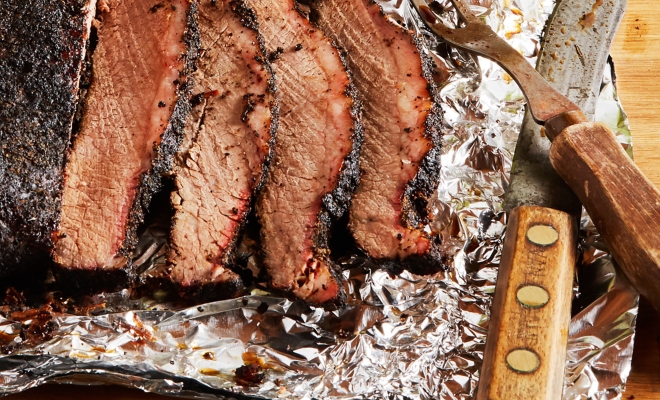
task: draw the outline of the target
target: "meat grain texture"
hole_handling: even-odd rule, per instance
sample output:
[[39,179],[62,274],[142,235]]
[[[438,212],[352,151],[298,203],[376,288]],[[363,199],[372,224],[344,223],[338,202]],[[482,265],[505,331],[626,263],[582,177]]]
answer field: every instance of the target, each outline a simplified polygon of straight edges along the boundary
[[275,83],[261,39],[254,27],[253,15],[246,9],[228,0],[204,0],[199,5],[199,27],[201,42],[201,50],[196,71],[193,75],[194,82],[193,111],[186,125],[183,145],[177,156],[175,171],[176,190],[171,197],[175,212],[171,233],[169,261],[169,277],[186,296],[209,298],[225,298],[237,296],[243,288],[240,277],[230,269],[234,261],[236,242],[250,210],[254,195],[263,183],[271,155],[277,120],[277,104],[275,100]]
[[339,267],[330,260],[328,246],[329,229],[334,218],[340,217],[346,209],[353,189],[358,182],[357,158],[361,137],[357,103],[349,76],[337,50],[322,32],[314,28],[297,9],[294,1],[249,0],[244,3],[256,13],[259,30],[263,37],[275,70],[280,101],[280,115],[275,154],[263,191],[257,203],[257,214],[260,222],[264,260],[273,288],[290,292],[298,298],[311,303],[328,305],[342,303],[345,297]]
[[312,20],[345,51],[347,61],[363,104],[364,141],[360,156],[361,182],[354,195],[350,209],[349,226],[358,245],[372,258],[383,266],[396,270],[403,267],[418,273],[431,273],[444,267],[443,256],[439,248],[439,237],[433,237],[423,229],[429,221],[429,203],[436,190],[440,173],[441,110],[434,99],[437,94],[431,75],[431,61],[423,52],[422,39],[384,15],[379,5],[371,0],[312,0]]
[[174,0],[155,2],[148,0],[105,0],[98,16],[98,44],[92,57],[93,79],[88,93],[80,130],[75,139],[65,172],[61,225],[57,232],[54,259],[62,267],[59,272],[62,282],[84,286],[124,282],[130,274],[131,252],[136,241],[136,231],[153,193],[160,188],[160,176],[170,169],[172,155],[180,143],[184,121],[189,112],[188,84],[184,76],[196,49],[194,16],[196,5],[185,0]]
[[53,244],[52,235],[60,220],[63,167],[78,101],[79,88],[94,9],[94,1],[72,0],[57,2],[45,0],[0,0],[0,188],[0,276],[4,276],[22,267],[49,261],[49,251]]

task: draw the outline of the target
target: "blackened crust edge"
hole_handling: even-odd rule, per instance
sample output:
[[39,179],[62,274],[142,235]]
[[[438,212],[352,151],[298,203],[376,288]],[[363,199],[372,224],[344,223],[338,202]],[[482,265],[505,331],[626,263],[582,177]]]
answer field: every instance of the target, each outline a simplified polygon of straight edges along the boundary
[[[425,137],[429,139],[433,145],[424,158],[415,177],[406,186],[402,200],[402,212],[403,223],[410,228],[417,228],[429,223],[429,205],[438,188],[441,169],[443,112],[440,106],[440,97],[439,92],[434,82],[432,73],[434,66],[433,61],[429,55],[425,53],[425,40],[420,36],[408,31],[416,46],[421,60],[422,74],[428,83],[427,88],[433,101],[425,122]],[[412,255],[400,261],[402,268],[421,275],[431,274],[448,268],[449,262],[446,254],[440,250],[441,237],[437,235],[429,236],[431,249],[424,255]],[[377,260],[385,267],[392,267],[391,261]]]
[[[439,92],[434,82],[432,73],[434,66],[433,60],[425,52],[425,43],[422,37],[403,27],[399,26],[402,32],[411,37],[416,47],[421,60],[422,76],[427,80],[427,88],[433,101],[425,122],[425,137],[431,141],[433,146],[427,153],[420,164],[419,169],[415,177],[408,182],[402,196],[402,222],[405,227],[418,229],[429,222],[429,205],[431,198],[436,192],[440,178],[442,146],[442,130],[443,115],[440,105],[440,97]],[[372,260],[378,265],[383,268],[397,273],[405,269],[415,273],[424,275],[447,269],[449,264],[448,257],[440,250],[441,236],[427,236],[431,247],[425,255],[411,255],[402,260],[384,258]],[[370,3],[379,7],[382,18],[388,18],[379,3],[371,0]],[[312,8],[312,18],[316,18]],[[340,54],[346,54],[344,49]],[[390,22],[397,26],[394,22]]]
[[33,267],[43,267],[51,264],[48,250],[52,247],[52,233],[59,223],[61,204],[63,166],[79,94],[78,87],[82,73],[83,55],[88,44],[89,26],[85,23],[90,12],[87,8],[89,1],[77,0],[54,4],[44,0],[20,1],[2,0],[0,4],[0,80],[0,185],[2,189],[0,196],[0,277],[13,273],[30,274]]
[[183,35],[183,39],[186,46],[186,54],[182,55],[184,67],[180,75],[175,106],[166,128],[161,137],[161,144],[154,147],[154,156],[151,169],[141,175],[135,198],[129,211],[126,234],[118,253],[127,259],[127,263],[124,267],[109,269],[72,269],[60,266],[55,266],[53,272],[61,288],[65,290],[85,291],[91,293],[101,291],[111,291],[129,285],[137,279],[132,263],[132,253],[138,241],[137,231],[144,219],[153,195],[163,188],[162,179],[171,169],[174,155],[182,142],[183,138],[185,122],[191,110],[190,99],[194,82],[191,77],[200,49],[200,39],[197,22],[197,3],[191,0],[187,16],[187,25]]
[[[340,285],[344,282],[341,267],[330,258],[329,244],[332,225],[345,214],[350,205],[352,197],[360,182],[359,158],[364,136],[363,128],[361,120],[362,116],[362,104],[358,97],[358,92],[353,83],[353,78],[341,48],[332,40],[332,45],[338,50],[338,54],[349,80],[344,94],[353,100],[350,111],[353,121],[353,125],[351,137],[352,145],[351,151],[344,158],[336,187],[322,198],[322,207],[317,218],[313,239],[315,256],[324,261],[329,266],[331,275]],[[346,294],[342,289],[334,301],[325,306],[335,306],[340,307],[346,304]]]
[[[188,286],[183,286],[172,281],[164,273],[155,278],[148,278],[144,287],[152,294],[157,290],[162,290],[168,293],[171,297],[178,300],[182,299],[187,302],[192,302],[197,304],[212,301],[224,300],[238,297],[245,294],[246,289],[243,280],[238,276],[234,279],[218,282],[214,282]],[[171,296],[174,292],[177,296]]]
[[[270,106],[271,115],[269,149],[262,165],[261,178],[253,188],[251,201],[244,213],[241,223],[237,225],[233,233],[231,241],[219,259],[223,267],[230,269],[234,269],[236,261],[236,249],[238,241],[246,223],[247,217],[253,209],[256,196],[265,183],[271,161],[273,157],[279,118],[279,104],[275,96],[276,92],[276,82],[274,72],[268,60],[267,53],[263,39],[259,32],[255,14],[241,1],[230,1],[232,12],[239,17],[243,26],[254,31],[257,35],[259,56],[255,58],[266,70],[269,76],[267,90],[273,97]],[[176,290],[180,296],[190,300],[207,301],[234,298],[244,294],[246,289],[242,280],[238,278],[228,281],[202,283],[193,285],[185,286],[175,283],[164,275],[160,275],[149,284],[155,284],[166,290]]]
[[[330,43],[336,49],[349,81],[344,94],[352,100],[350,112],[353,122],[352,135],[351,133],[352,146],[351,150],[343,159],[336,187],[329,193],[325,194],[322,198],[321,208],[317,216],[312,238],[314,257],[324,262],[329,268],[329,272],[340,288],[337,296],[330,301],[316,305],[330,309],[344,306],[346,302],[346,294],[343,288],[344,280],[340,266],[332,260],[330,256],[329,241],[333,224],[342,217],[350,205],[352,196],[359,183],[360,178],[359,161],[359,155],[363,140],[363,129],[361,121],[362,105],[358,97],[357,91],[352,82],[352,76],[340,47],[326,35],[325,36]],[[231,2],[240,6],[244,13],[244,18],[252,29],[259,30],[258,21],[255,12],[241,0]],[[296,301],[303,301],[303,299],[293,297],[291,293],[278,292],[282,295]],[[296,1],[296,9],[305,19],[309,18],[298,6]],[[261,240],[265,240],[263,230],[259,229]]]

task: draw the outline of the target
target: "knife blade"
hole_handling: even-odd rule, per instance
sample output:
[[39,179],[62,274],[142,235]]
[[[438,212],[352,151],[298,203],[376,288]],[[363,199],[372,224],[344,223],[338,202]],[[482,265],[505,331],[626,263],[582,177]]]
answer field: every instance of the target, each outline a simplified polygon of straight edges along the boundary
[[[537,62],[537,71],[549,84],[579,107],[589,120],[593,120],[604,69],[616,28],[623,17],[626,1],[616,1],[601,5],[599,10],[593,11],[594,6],[581,0],[565,0],[558,4],[549,19],[541,50]],[[519,206],[532,204],[562,210],[579,219],[581,211],[581,204],[578,198],[552,167],[549,156],[551,142],[542,133],[542,127],[533,118],[528,109],[523,121],[514,156],[509,185],[503,206],[507,212]],[[596,20],[590,21],[590,29],[582,29],[581,21],[585,19],[585,15],[592,15]]]

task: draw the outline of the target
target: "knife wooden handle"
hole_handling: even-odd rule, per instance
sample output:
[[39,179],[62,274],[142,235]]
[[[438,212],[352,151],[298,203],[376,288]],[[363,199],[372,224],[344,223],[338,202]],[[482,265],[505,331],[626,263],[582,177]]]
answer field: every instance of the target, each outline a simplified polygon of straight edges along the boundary
[[576,225],[573,218],[566,213],[543,207],[524,206],[514,209],[510,214],[499,270],[477,396],[477,400],[516,399],[536,399],[553,400],[560,399],[562,395],[574,273],[576,245]]
[[610,249],[614,258],[641,294],[645,297],[660,311],[660,192],[639,169],[624,151],[609,128],[601,123],[582,122],[565,128],[554,140],[550,152],[551,163],[557,172],[573,190],[587,210],[599,232]]

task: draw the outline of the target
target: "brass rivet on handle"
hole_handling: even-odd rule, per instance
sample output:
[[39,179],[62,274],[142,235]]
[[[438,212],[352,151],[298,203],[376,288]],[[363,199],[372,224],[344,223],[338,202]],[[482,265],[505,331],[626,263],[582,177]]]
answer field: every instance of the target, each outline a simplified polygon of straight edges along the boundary
[[516,298],[520,304],[526,307],[531,308],[540,308],[546,305],[549,301],[549,294],[547,290],[542,287],[535,285],[524,285],[517,290],[516,294]]
[[547,225],[534,225],[527,230],[526,236],[529,241],[537,245],[542,246],[549,246],[554,244],[558,240],[559,236],[558,232],[551,226]]
[[514,371],[520,373],[531,373],[537,370],[540,365],[540,358],[536,353],[528,349],[514,349],[507,354],[506,359],[507,366]]

